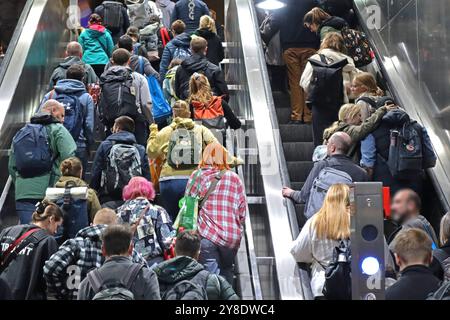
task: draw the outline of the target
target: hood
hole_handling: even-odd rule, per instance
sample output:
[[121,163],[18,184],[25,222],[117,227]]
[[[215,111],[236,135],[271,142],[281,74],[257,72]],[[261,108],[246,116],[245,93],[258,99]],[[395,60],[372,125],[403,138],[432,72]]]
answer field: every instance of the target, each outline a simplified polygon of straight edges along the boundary
[[174,130],[180,127],[182,127],[190,130],[190,129],[194,128],[195,124],[193,120],[189,118],[184,118],[176,117],[170,125],[170,127]]
[[165,8],[170,6],[174,3],[170,0],[156,0],[156,4],[160,6],[161,8]]
[[72,181],[70,182],[74,182],[77,187],[84,187],[88,186],[86,182],[81,179],[77,177],[67,176],[61,176],[57,182],[56,181],[55,187],[60,188],[64,188],[67,182]]
[[160,23],[156,22],[151,24],[150,24],[145,27],[144,28],[140,30],[139,34],[142,35],[147,35],[156,34],[159,27],[160,27]]
[[188,33],[184,33],[182,34],[177,36],[170,42],[176,47],[182,47],[189,48],[190,46],[191,37]]
[[103,26],[99,25],[91,25],[87,30],[86,28],[86,32],[88,32],[90,37],[94,38],[98,38],[104,35],[107,29]]
[[193,54],[192,56],[185,59],[182,63],[182,67],[187,71],[192,74],[199,71],[204,70],[207,68],[208,62],[207,58],[205,56],[197,54]]
[[205,38],[207,40],[213,38],[216,34],[207,29],[199,29],[194,33],[198,36]]
[[83,82],[82,82],[78,80],[68,79],[64,79],[58,81],[54,88],[56,93],[75,94],[79,94],[84,93],[86,92],[86,88]]
[[172,284],[186,279],[190,279],[205,268],[195,260],[189,257],[185,256],[180,256],[170,260],[163,262],[154,268],[153,271],[157,274],[159,282],[167,283],[168,284]]
[[101,236],[102,232],[106,229],[107,225],[92,225],[94,226],[89,226],[82,229],[77,233],[76,237],[80,237],[85,239],[89,238],[94,241],[101,241]]
[[127,132],[128,131],[124,131],[116,133],[115,133],[109,136],[106,140],[111,142],[115,142],[129,144],[136,144],[136,139],[133,133]]
[[80,57],[74,56],[69,56],[65,58],[64,61],[59,64],[59,66],[65,69],[67,69],[72,65],[76,63],[84,66],[85,64],[82,62]]
[[397,110],[392,110],[385,114],[382,120],[382,122],[392,128],[402,126],[406,123],[410,121],[410,118],[406,112],[400,109],[395,109]]
[[333,16],[324,21],[321,25],[319,29],[325,26],[332,27],[338,30],[340,30],[345,27],[348,26],[348,23],[343,19],[339,17]]
[[100,85],[104,83],[108,80],[109,81],[114,81],[119,78],[122,79],[127,74],[133,73],[132,72],[131,68],[130,68],[126,66],[112,66],[100,76]]

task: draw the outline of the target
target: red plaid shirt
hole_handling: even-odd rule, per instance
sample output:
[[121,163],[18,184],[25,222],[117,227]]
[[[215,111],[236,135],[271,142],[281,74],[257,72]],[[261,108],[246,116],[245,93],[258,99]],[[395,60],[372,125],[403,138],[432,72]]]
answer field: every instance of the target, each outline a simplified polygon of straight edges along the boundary
[[[198,223],[198,231],[201,236],[220,246],[231,248],[239,248],[241,240],[245,218],[247,204],[243,185],[238,175],[231,171],[227,171],[217,185],[215,190],[209,197],[199,212]],[[197,178],[190,192],[186,191],[186,195],[194,196],[197,195],[201,198],[206,194],[212,182],[220,171],[210,168],[204,168],[201,175]],[[193,172],[189,180],[188,187],[197,174],[198,170]]]

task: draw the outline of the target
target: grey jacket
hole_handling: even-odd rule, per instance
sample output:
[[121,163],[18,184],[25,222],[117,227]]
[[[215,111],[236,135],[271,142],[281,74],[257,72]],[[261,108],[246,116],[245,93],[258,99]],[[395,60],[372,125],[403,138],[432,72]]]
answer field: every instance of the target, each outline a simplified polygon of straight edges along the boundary
[[[158,280],[155,273],[146,267],[143,267],[136,278],[136,279],[130,290],[134,295],[135,300],[160,300],[160,296]],[[121,277],[133,263],[129,257],[117,256],[110,258],[98,269],[104,281],[112,280],[116,277]],[[78,294],[78,300],[92,300],[96,293],[93,290],[87,278],[86,278],[81,282]]]

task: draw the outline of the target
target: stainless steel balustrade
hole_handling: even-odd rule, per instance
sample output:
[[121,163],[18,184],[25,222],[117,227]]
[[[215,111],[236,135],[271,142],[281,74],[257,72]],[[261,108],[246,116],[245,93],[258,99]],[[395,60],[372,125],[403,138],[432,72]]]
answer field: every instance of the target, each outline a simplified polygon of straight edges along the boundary
[[59,44],[68,42],[70,32],[66,27],[66,10],[65,1],[53,0],[29,0],[24,9],[5,57],[0,74],[0,185],[3,191],[0,201],[0,211],[9,205],[10,210],[14,209],[13,199],[7,196],[9,187],[7,166],[9,150],[12,138],[18,129],[26,123],[39,103],[47,87],[49,78],[54,66],[54,62],[64,56],[64,48]]
[[226,9],[226,34],[228,45],[229,58],[233,58],[234,62],[229,65],[226,73],[228,83],[235,85],[240,85],[240,89],[231,96],[231,105],[236,108],[239,115],[247,120],[247,130],[255,130],[248,137],[256,143],[246,152],[252,153],[251,148],[258,149],[259,159],[257,165],[247,164],[244,169],[246,181],[246,186],[255,191],[256,195],[262,192],[267,210],[268,226],[274,258],[265,257],[260,260],[260,265],[275,262],[275,280],[279,293],[279,299],[304,299],[304,294],[300,281],[297,264],[291,255],[289,249],[298,230],[295,214],[292,206],[286,202],[281,195],[282,186],[288,184],[287,172],[282,149],[271,90],[262,49],[255,9],[252,1],[244,0],[227,0],[225,5]]

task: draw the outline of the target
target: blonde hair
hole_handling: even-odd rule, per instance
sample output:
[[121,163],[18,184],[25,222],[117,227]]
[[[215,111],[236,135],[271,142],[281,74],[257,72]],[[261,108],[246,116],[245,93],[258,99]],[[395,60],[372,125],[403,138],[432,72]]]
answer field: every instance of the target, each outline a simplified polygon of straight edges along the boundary
[[323,22],[331,17],[329,14],[322,9],[317,7],[315,7],[307,13],[305,15],[303,19],[303,23],[306,24],[316,24],[314,25],[320,26]]
[[353,82],[358,84],[366,88],[367,92],[375,96],[384,96],[384,91],[377,86],[376,80],[372,74],[367,72],[363,72],[359,73],[354,77]]
[[450,212],[448,212],[442,217],[440,225],[440,241],[442,246],[446,244],[450,239]]
[[348,239],[350,236],[350,202],[349,197],[350,189],[348,185],[342,184],[335,184],[328,190],[322,207],[317,214],[313,217],[312,226],[315,230],[316,234],[319,239],[339,240]]
[[401,230],[396,236],[390,246],[393,252],[403,259],[407,264],[416,261],[420,260],[422,262],[428,264],[430,257],[432,253],[432,241],[430,237],[422,229],[414,228]]
[[328,128],[324,131],[324,138],[329,137],[338,130],[338,128],[341,122],[347,122],[347,120],[355,118],[357,115],[361,113],[361,105],[348,103],[350,104],[346,104],[342,105],[339,111],[338,116],[338,121],[336,121]]
[[208,79],[204,74],[194,73],[191,77],[189,85],[189,102],[197,101],[201,103],[206,104],[213,98],[211,87]]
[[71,157],[61,162],[60,169],[62,176],[66,176],[79,177],[81,176],[82,169],[82,164],[80,160],[75,157]]
[[205,15],[200,18],[199,28],[202,29],[206,29],[216,34],[217,34],[216,25],[215,27],[215,22],[210,16],[206,15]]
[[344,54],[347,54],[347,49],[345,45],[344,40],[341,34],[334,32],[329,32],[331,33],[327,33],[322,42],[319,50],[319,54],[322,50],[326,49],[330,49]]
[[177,100],[179,101],[176,101],[172,109],[174,118],[178,117],[183,118],[190,118],[191,116],[190,108],[187,102],[182,100]]

